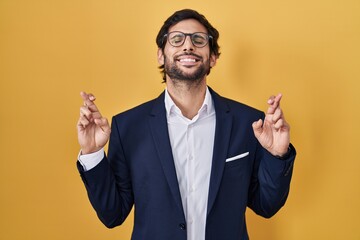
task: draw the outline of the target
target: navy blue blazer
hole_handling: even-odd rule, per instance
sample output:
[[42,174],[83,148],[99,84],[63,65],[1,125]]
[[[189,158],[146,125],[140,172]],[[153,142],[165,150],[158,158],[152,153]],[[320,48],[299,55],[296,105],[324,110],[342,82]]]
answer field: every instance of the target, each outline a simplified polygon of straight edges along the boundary
[[[163,92],[158,98],[115,116],[112,120],[112,130],[109,144],[108,155],[94,168],[89,171],[84,172],[78,162],[80,173],[87,190],[89,198],[99,218],[109,229],[119,225],[126,219],[134,204],[135,212],[132,240],[186,240],[186,224],[168,132]],[[288,196],[293,164],[296,153],[292,145],[289,156],[285,159],[278,159],[262,148],[253,134],[252,123],[265,116],[262,112],[245,105],[222,97],[210,89],[214,103],[216,114],[216,125],[212,165],[209,190],[206,225],[206,240],[241,240],[248,239],[245,220],[245,212],[247,206],[261,216],[268,218],[275,214],[284,204]],[[226,159],[249,151],[248,156],[226,163]]]

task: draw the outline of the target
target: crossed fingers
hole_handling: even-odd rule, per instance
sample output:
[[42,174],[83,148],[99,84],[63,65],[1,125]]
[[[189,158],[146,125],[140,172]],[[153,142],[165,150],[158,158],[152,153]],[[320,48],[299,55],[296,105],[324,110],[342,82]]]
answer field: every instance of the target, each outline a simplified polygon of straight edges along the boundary
[[80,125],[84,128],[95,121],[95,119],[97,119],[101,118],[101,115],[97,107],[94,102],[96,98],[95,97],[94,95],[85,93],[86,92],[81,92],[80,94],[84,101],[83,106],[80,107],[80,117],[78,123],[78,125]]
[[286,126],[287,126],[287,124],[284,118],[283,113],[280,107],[280,103],[282,96],[282,94],[278,94],[277,96],[271,96],[268,101],[269,107],[268,107],[266,119],[271,123],[276,130],[278,130],[283,127]]

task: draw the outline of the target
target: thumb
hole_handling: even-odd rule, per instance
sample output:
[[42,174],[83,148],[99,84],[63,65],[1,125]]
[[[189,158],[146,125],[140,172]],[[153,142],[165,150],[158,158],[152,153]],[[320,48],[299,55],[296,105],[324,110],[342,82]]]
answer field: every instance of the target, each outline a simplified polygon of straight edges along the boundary
[[96,125],[100,127],[103,131],[104,133],[109,135],[111,131],[110,125],[109,124],[107,118],[101,117],[103,118],[97,119],[94,120]]
[[258,119],[260,120],[254,122],[252,125],[254,133],[256,138],[260,137],[261,134],[263,129],[262,130],[262,126],[263,122],[262,119]]

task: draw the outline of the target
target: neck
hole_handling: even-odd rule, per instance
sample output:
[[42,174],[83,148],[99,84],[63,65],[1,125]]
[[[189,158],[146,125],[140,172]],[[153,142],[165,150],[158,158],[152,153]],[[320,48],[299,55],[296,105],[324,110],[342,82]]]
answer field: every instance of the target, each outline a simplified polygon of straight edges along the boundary
[[206,80],[205,78],[200,81],[193,82],[191,83],[183,81],[167,79],[167,89],[172,99],[176,105],[181,111],[186,118],[191,119],[196,116],[204,101],[206,92]]

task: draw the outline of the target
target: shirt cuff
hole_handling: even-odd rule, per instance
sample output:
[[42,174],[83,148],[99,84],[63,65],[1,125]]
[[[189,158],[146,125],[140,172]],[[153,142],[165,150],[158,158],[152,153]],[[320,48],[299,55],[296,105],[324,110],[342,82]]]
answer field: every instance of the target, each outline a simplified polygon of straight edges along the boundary
[[82,166],[85,172],[90,170],[99,164],[104,157],[104,149],[100,149],[99,151],[93,153],[82,155],[80,150],[78,157],[78,160],[79,162]]

